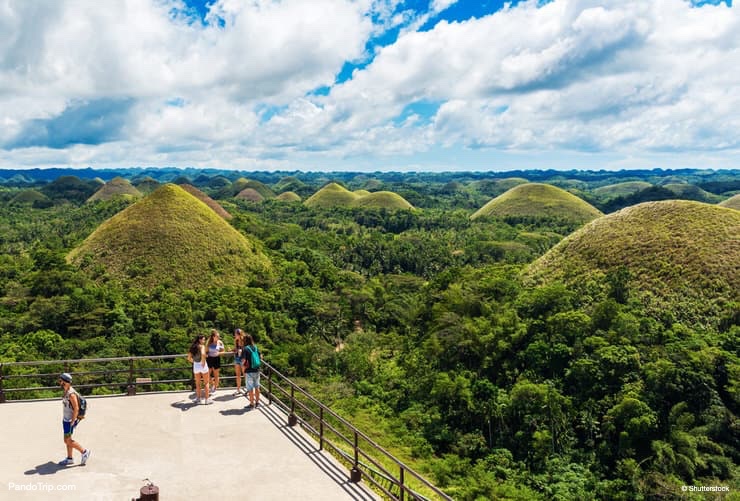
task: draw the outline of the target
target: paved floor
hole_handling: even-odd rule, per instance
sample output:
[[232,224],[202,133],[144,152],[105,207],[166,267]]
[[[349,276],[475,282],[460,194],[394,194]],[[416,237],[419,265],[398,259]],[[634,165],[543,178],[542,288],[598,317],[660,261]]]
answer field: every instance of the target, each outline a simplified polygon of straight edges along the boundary
[[60,400],[0,403],[3,449],[0,455],[0,499],[25,500],[130,500],[138,497],[148,478],[158,487],[161,500],[292,500],[369,500],[378,498],[362,485],[348,482],[348,471],[324,452],[318,451],[317,444],[300,429],[287,426],[285,416],[275,407],[264,405],[249,411],[245,410],[246,398],[230,396],[233,390],[223,390],[216,395],[214,405],[195,405],[190,402],[191,393],[164,393],[133,396],[97,397],[88,398],[88,416],[75,431],[75,438],[92,452],[87,466],[79,466],[79,453],[75,452],[75,466],[62,468],[55,464],[65,456],[61,425],[62,405]]

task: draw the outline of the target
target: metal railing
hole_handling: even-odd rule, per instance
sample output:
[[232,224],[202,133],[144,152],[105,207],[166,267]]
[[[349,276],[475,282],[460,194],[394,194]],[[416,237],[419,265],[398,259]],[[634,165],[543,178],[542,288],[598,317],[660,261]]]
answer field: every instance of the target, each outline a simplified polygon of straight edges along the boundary
[[[325,449],[349,469],[351,482],[359,482],[364,479],[385,496],[396,500],[415,499],[419,500],[434,499],[451,500],[448,496],[419,474],[400,461],[369,437],[299,386],[267,362],[261,370],[263,380],[261,386],[263,396],[287,415],[287,425],[293,426],[299,425],[318,441],[320,451]],[[194,384],[191,364],[186,362],[186,355],[145,356],[0,363],[0,402],[58,396],[58,377],[61,372],[68,372],[73,376],[74,386],[84,394],[123,394],[131,396],[141,392],[183,390],[192,389]],[[222,365],[220,380],[235,380],[233,366]],[[226,353],[224,358],[234,354]]]

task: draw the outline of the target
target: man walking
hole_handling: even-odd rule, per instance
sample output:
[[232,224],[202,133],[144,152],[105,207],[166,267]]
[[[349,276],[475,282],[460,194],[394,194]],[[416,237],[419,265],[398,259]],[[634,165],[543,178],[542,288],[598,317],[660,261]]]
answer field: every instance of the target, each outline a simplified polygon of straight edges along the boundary
[[68,373],[62,373],[59,377],[59,384],[65,393],[62,398],[63,408],[63,424],[64,442],[66,446],[67,454],[66,458],[58,463],[61,466],[68,466],[74,464],[73,453],[73,449],[78,450],[81,454],[81,465],[85,465],[90,453],[89,449],[84,449],[79,443],[73,440],[72,435],[79,420],[79,396],[75,389],[71,386],[72,376]]

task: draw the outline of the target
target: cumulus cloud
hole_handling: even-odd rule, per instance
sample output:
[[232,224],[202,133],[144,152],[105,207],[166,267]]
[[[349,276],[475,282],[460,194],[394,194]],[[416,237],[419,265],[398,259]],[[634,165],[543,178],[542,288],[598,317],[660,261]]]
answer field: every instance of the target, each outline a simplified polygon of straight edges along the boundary
[[[236,168],[300,168],[360,158],[376,159],[378,164],[415,164],[427,152],[445,148],[464,148],[481,152],[602,152],[631,159],[683,152],[696,158],[729,158],[740,146],[734,132],[740,124],[740,76],[732,69],[740,64],[740,16],[737,8],[723,3],[698,7],[685,0],[555,0],[545,3],[534,0],[505,5],[501,10],[462,21],[444,20],[444,13],[456,4],[455,0],[434,0],[427,11],[413,11],[400,0],[254,0],[216,0],[201,20],[180,0],[124,0],[113,2],[25,1],[0,0],[0,161],[4,165],[93,164],[230,166]],[[381,47],[372,42],[391,30],[399,30],[394,42]],[[349,79],[336,80],[347,63],[361,63]]]

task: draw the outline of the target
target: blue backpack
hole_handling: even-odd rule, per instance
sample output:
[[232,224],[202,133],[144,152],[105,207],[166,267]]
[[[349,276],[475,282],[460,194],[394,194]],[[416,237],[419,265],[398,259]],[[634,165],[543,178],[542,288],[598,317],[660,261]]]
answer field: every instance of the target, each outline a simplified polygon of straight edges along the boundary
[[250,354],[249,362],[250,364],[250,369],[259,369],[261,365],[261,361],[260,356],[258,350],[256,346],[247,346],[247,350]]

